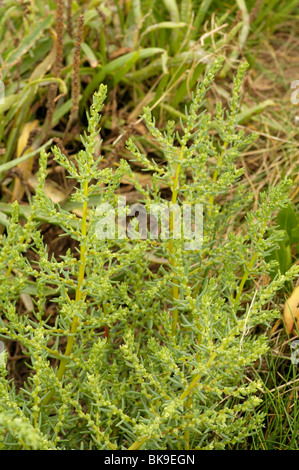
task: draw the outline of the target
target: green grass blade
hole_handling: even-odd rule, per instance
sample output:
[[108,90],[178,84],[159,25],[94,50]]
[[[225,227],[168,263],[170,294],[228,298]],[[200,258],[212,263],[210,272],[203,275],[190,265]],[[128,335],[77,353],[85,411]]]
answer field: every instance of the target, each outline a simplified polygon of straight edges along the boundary
[[18,47],[9,53],[7,57],[6,57],[2,66],[2,69],[6,69],[17,63],[20,58],[28,51],[30,50],[44,31],[46,29],[50,27],[54,20],[54,16],[50,14],[47,18],[40,22],[30,34],[23,39]]

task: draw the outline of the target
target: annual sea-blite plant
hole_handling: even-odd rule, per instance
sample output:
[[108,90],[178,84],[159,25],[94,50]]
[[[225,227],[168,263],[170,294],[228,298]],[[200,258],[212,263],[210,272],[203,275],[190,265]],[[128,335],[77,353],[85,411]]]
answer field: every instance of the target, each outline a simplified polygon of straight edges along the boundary
[[[39,162],[38,185],[25,221],[20,217],[19,206],[15,202],[7,231],[1,236],[0,267],[0,334],[3,342],[14,341],[20,345],[28,368],[28,376],[21,387],[16,388],[13,378],[8,375],[6,353],[1,352],[0,407],[1,449],[171,449],[226,449],[242,441],[262,425],[263,416],[257,412],[262,384],[246,373],[268,348],[265,328],[277,315],[277,311],[269,309],[269,302],[283,285],[299,273],[296,266],[265,285],[260,279],[274,267],[265,261],[280,239],[280,232],[270,229],[274,212],[288,203],[288,182],[284,181],[261,194],[258,210],[251,210],[252,197],[242,186],[242,169],[236,163],[242,149],[250,145],[253,138],[235,125],[239,108],[242,80],[248,65],[241,63],[234,80],[231,99],[226,109],[218,103],[214,116],[205,110],[205,97],[223,63],[220,57],[208,70],[196,89],[179,129],[170,121],[164,131],[158,129],[149,109],[144,110],[144,121],[162,156],[161,162],[155,161],[141,151],[134,139],[128,139],[127,148],[152,176],[152,187],[144,189],[125,160],[116,168],[101,168],[102,156],[95,158],[101,111],[108,91],[103,84],[95,94],[88,118],[88,127],[82,138],[83,149],[70,159],[56,146],[52,150],[55,159],[77,183],[71,200],[76,203],[76,211],[68,211],[53,203],[46,195],[44,188],[47,176],[48,154],[42,151]],[[169,237],[99,237],[97,229],[100,218],[98,207],[105,204],[117,215],[126,216],[127,209],[118,215],[118,189],[123,178],[129,174],[140,194],[140,202],[148,211],[152,204],[165,204],[169,209]],[[176,220],[171,204],[178,207],[199,205],[203,208],[202,243],[194,249],[187,249],[188,237],[174,237]],[[48,252],[41,228],[41,219],[61,228],[76,248],[56,257]],[[24,295],[30,296],[33,307],[25,312],[21,300]],[[138,221],[136,217],[131,223],[138,233]],[[168,192],[160,192],[161,182]],[[245,220],[240,230],[239,217]]]

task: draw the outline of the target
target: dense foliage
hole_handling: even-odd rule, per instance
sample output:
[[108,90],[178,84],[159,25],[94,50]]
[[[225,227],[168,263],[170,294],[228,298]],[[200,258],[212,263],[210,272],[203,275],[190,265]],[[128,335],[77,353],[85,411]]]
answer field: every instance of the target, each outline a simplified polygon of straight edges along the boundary
[[[96,156],[99,117],[106,95],[106,88],[103,84],[95,94],[88,118],[88,129],[82,138],[83,148],[72,158],[66,157],[57,146],[52,149],[55,159],[77,183],[72,199],[81,205],[81,213],[69,212],[54,204],[45,194],[48,154],[43,150],[39,162],[38,186],[25,224],[19,222],[19,204],[13,203],[13,214],[1,239],[0,333],[3,340],[16,340],[21,344],[30,373],[22,388],[15,390],[14,381],[7,380],[5,352],[1,354],[0,417],[2,449],[24,448],[45,449],[220,449],[241,442],[263,424],[263,414],[253,412],[260,403],[258,392],[262,387],[261,381],[248,379],[246,371],[268,348],[266,335],[255,335],[255,329],[272,321],[279,313],[267,307],[275,292],[298,273],[298,267],[293,267],[284,276],[278,275],[266,286],[259,281],[273,266],[264,260],[282,238],[279,231],[266,232],[275,211],[288,203],[288,182],[284,181],[262,194],[257,210],[251,210],[252,197],[245,193],[241,180],[243,169],[237,169],[235,162],[242,148],[252,142],[253,137],[235,129],[243,78],[248,64],[242,63],[237,72],[227,110],[218,105],[214,117],[205,111],[204,98],[223,62],[221,56],[209,68],[196,90],[179,130],[169,121],[165,133],[158,130],[149,109],[145,109],[143,119],[161,151],[164,162],[159,165],[141,152],[132,139],[126,143],[133,156],[152,174],[153,186],[145,191],[125,160],[116,169],[99,167],[103,156]],[[100,221],[99,204],[107,203],[117,211],[118,188],[125,175],[132,177],[143,204],[148,209],[151,203],[203,206],[203,234],[201,246],[186,250],[186,237],[174,238],[175,217],[170,209],[169,237],[144,237],[108,238],[96,236]],[[62,228],[77,248],[58,257],[49,256],[38,221],[41,216]],[[30,312],[18,314],[19,299],[29,293],[34,305]],[[239,211],[247,211],[241,232],[235,222]],[[98,206],[90,206],[88,202],[93,194],[98,194]],[[50,302],[55,306],[55,315],[47,315],[46,305]],[[170,197],[164,198],[159,187],[163,183],[169,190]],[[138,219],[133,227],[138,235]]]

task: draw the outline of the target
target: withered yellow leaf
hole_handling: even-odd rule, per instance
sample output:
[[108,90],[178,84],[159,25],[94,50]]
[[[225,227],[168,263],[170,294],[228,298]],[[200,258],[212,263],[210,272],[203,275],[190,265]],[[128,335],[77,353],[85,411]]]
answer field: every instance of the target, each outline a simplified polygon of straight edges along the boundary
[[287,332],[289,333],[293,330],[295,321],[297,322],[298,328],[299,326],[299,286],[295,288],[290,297],[286,300],[284,308],[283,317],[285,324]]
[[[31,132],[37,128],[39,124],[39,120],[33,120],[35,121],[25,123],[20,134],[17,144],[17,158],[21,157],[24,151],[24,155],[32,151],[31,147],[26,148]],[[32,157],[17,165],[18,169],[21,171],[24,182],[27,182],[31,174],[33,163],[34,158]],[[12,200],[21,200],[23,196],[24,192],[24,188],[22,183],[18,177],[16,177],[13,191]]]
[[[54,181],[46,181],[44,186],[44,190],[46,195],[54,204],[58,204],[59,203],[65,199],[65,194],[60,188]],[[38,181],[36,176],[31,174],[28,180],[28,183],[31,188],[35,190],[36,189],[38,185]]]
[[[46,181],[44,186],[44,190],[47,197],[55,204],[57,204],[65,200],[66,196],[66,195],[54,181]],[[31,174],[28,180],[28,183],[31,189],[35,190],[36,189],[38,185],[38,181],[36,176]],[[78,208],[79,209],[73,209],[72,212],[77,215],[77,216],[82,217],[82,209]]]
[[19,158],[22,154],[26,146],[31,132],[36,129],[39,123],[39,121],[37,120],[33,120],[35,121],[25,123],[22,128],[17,144],[17,158]]

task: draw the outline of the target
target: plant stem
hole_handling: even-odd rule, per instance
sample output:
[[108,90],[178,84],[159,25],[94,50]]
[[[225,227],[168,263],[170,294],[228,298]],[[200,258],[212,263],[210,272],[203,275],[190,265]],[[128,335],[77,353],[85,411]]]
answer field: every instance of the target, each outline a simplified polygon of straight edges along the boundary
[[[81,236],[82,240],[80,250],[80,257],[79,266],[78,281],[76,290],[75,299],[76,303],[80,302],[84,298],[81,289],[84,278],[86,262],[86,244],[87,222],[87,214],[88,210],[87,206],[88,188],[88,182],[84,180],[84,195],[86,198],[83,204],[82,218],[81,227]],[[57,379],[61,381],[65,371],[72,349],[75,337],[79,324],[79,320],[78,316],[74,316],[72,322],[69,335],[68,336],[66,348],[64,356],[61,360],[60,363],[57,374]],[[45,398],[43,402],[44,405],[48,403],[54,395],[55,389],[53,389]]]
[[[250,272],[254,265],[257,259],[257,253],[254,253],[244,273],[240,283],[238,291],[234,300],[237,304],[238,303],[242,294],[244,286],[250,274]],[[261,235],[258,240],[259,244],[263,238],[263,235],[266,229],[266,224],[263,224],[262,228]]]
[[257,257],[256,253],[254,253],[254,254],[248,266],[248,267],[244,273],[240,283],[239,288],[237,294],[235,298],[235,301],[237,304],[240,299],[245,283],[247,280],[251,270],[255,262]]
[[[181,394],[180,398],[181,400],[185,400],[192,392],[201,378],[201,374],[197,374],[193,379],[187,389]],[[139,441],[137,440],[127,449],[129,450],[136,450],[140,448],[149,438],[149,436],[146,436]],[[207,367],[211,367],[210,366],[212,362],[215,358],[217,354],[215,351],[211,356],[207,363]],[[187,401],[186,407],[190,409],[191,403],[191,398],[190,396],[190,400]],[[185,437],[189,438],[189,435],[186,430]],[[188,440],[187,443],[185,444],[188,444]]]
[[[223,149],[221,153],[218,161],[218,165],[222,163],[223,157],[228,145],[228,143],[226,140],[223,145]],[[214,196],[209,196],[209,200],[210,206],[209,211],[209,215],[211,215],[212,208],[214,201]],[[219,170],[217,169],[215,169],[212,180],[213,182],[214,183],[215,183],[217,179],[219,174]]]
[[[170,263],[171,267],[175,268],[175,261],[173,240],[174,222],[174,213],[172,208],[170,214],[170,234],[169,243],[170,259]],[[174,180],[172,190],[172,205],[175,205],[177,201],[179,181],[179,177],[181,168],[181,164],[177,163],[176,171],[174,176]],[[178,319],[178,309],[176,306],[173,312],[172,323],[172,335],[174,336],[176,332]],[[174,301],[179,298],[179,286],[175,281],[173,288],[172,296]],[[179,160],[181,161],[183,157],[183,146],[180,152]]]

